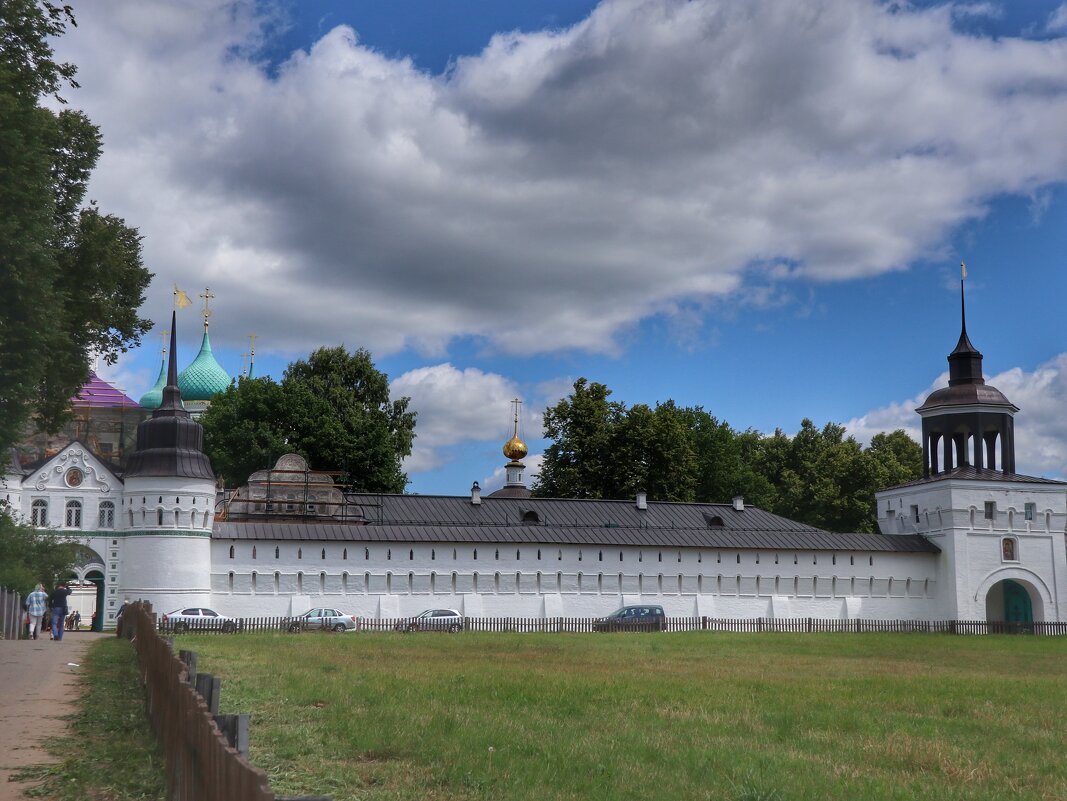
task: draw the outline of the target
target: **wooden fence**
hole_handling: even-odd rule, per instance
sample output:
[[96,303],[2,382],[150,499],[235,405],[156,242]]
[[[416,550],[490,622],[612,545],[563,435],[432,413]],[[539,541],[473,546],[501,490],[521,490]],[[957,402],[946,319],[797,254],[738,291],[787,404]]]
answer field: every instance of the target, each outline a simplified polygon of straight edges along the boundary
[[[247,716],[217,716],[221,680],[209,675],[196,673],[196,655],[184,651],[181,657],[175,654],[169,642],[157,634],[157,623],[148,603],[127,604],[119,623],[118,634],[131,639],[137,653],[145,685],[147,713],[154,731],[164,750],[168,801],[286,801],[289,797],[275,796],[263,771],[250,763],[240,749],[247,750]],[[228,731],[228,738],[220,729],[220,722]]]
[[[707,631],[749,633],[765,632],[786,633],[925,633],[967,635],[994,634],[1031,634],[1045,636],[1067,636],[1067,622],[1044,622],[1020,623],[950,620],[908,620],[785,618],[717,618],[702,617],[668,617],[661,620],[633,625],[606,624],[597,618],[559,617],[540,618],[496,617],[463,618],[461,622],[448,620],[429,630],[481,632],[558,633],[589,633],[597,631],[665,631],[672,632]],[[230,633],[276,631],[310,631],[296,617],[262,617],[219,621],[208,619],[192,622],[159,621],[159,630],[163,633]],[[381,619],[359,619],[356,631],[373,633],[421,631],[423,625],[415,617]]]
[[19,593],[0,587],[0,639],[18,639],[22,636],[24,613],[22,607],[22,599]]

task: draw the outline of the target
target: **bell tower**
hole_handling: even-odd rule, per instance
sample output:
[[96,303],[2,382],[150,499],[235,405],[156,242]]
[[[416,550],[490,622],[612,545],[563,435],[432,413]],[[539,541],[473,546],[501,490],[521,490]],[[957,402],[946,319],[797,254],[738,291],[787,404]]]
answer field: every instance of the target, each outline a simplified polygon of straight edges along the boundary
[[982,355],[969,340],[966,327],[964,284],[961,278],[961,333],[956,347],[948,357],[950,371],[949,386],[933,392],[917,410],[922,419],[922,440],[925,478],[930,478],[969,466],[980,472],[998,470],[1006,474],[1015,473],[1014,430],[1014,414],[1019,410],[999,390],[985,382],[982,370]]

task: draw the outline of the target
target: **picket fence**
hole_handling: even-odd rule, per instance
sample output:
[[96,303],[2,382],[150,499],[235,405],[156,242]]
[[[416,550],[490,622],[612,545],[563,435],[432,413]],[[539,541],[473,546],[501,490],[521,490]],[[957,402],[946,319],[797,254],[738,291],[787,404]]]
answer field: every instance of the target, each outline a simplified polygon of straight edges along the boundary
[[0,639],[19,639],[24,627],[23,620],[22,599],[19,593],[0,587]]
[[[590,633],[597,631],[647,631],[690,632],[697,631],[755,633],[919,633],[960,635],[1027,634],[1043,636],[1067,636],[1067,622],[1037,622],[1027,623],[951,620],[909,620],[786,618],[717,618],[702,617],[668,617],[659,622],[630,626],[605,626],[598,618],[576,617],[523,618],[517,617],[464,617],[459,632]],[[328,628],[308,627],[295,617],[257,617],[251,618],[181,622],[159,620],[158,629],[162,634],[191,633],[307,632],[312,631],[331,632]],[[424,631],[413,617],[381,619],[359,618],[356,631],[366,633]],[[447,622],[438,631],[448,631],[455,626]]]

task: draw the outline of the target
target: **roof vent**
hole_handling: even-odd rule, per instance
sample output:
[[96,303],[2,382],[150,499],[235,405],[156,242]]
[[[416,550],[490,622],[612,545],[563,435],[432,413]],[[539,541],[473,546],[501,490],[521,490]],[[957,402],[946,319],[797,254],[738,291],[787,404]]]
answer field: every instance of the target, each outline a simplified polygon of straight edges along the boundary
[[739,512],[743,512],[745,508],[744,497],[740,495],[733,496],[732,503],[734,510]]
[[481,505],[481,492],[479,483],[475,481],[472,486],[471,491],[471,501],[472,505]]
[[638,491],[636,495],[636,508],[640,510],[647,510],[647,493],[644,491]]

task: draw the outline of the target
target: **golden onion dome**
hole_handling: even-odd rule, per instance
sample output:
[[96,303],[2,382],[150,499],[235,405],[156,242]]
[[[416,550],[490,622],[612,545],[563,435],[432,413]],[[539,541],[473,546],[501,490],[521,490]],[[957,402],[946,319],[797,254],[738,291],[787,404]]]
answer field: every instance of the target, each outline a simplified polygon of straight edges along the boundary
[[526,444],[515,434],[503,447],[503,454],[509,459],[515,461],[522,459],[528,454],[528,449]]

